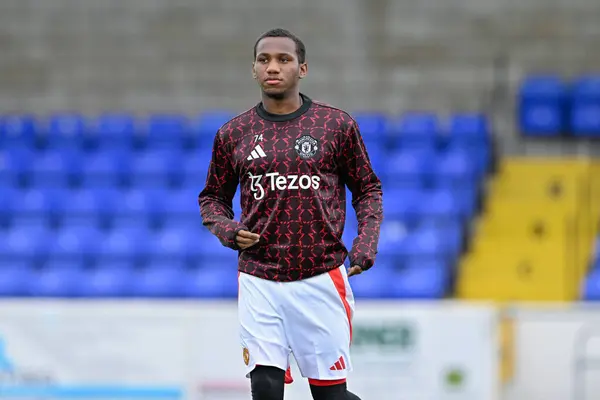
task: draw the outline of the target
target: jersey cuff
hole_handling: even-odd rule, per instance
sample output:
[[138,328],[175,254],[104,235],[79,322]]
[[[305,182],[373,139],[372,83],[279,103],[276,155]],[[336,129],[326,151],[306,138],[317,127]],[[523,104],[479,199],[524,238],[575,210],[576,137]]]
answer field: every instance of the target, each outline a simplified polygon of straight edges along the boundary
[[365,255],[360,255],[355,258],[354,257],[350,257],[350,263],[351,267],[356,265],[360,267],[363,271],[366,271],[371,268],[374,264],[374,260],[371,258]]
[[244,226],[241,226],[234,230],[234,231],[231,238],[230,239],[231,245],[230,247],[234,250],[238,251],[241,250],[236,240],[237,234],[242,230],[246,230],[248,229]]

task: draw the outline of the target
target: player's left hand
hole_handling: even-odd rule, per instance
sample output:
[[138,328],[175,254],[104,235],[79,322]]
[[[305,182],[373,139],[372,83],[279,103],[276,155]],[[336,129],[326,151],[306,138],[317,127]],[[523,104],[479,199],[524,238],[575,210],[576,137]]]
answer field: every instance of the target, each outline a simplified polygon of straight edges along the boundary
[[357,265],[355,265],[351,267],[348,272],[348,277],[350,277],[356,275],[361,274],[363,271],[361,267]]

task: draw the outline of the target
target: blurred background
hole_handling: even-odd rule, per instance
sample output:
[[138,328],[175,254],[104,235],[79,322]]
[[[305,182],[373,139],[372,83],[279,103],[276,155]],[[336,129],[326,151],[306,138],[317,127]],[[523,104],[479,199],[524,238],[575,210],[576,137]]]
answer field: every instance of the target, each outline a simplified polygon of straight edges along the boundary
[[[201,224],[196,197],[204,185],[214,133],[226,120],[258,103],[260,92],[251,77],[252,49],[257,36],[269,29],[282,26],[297,34],[306,44],[309,74],[301,89],[310,97],[344,108],[357,119],[376,171],[383,181],[385,217],[376,268],[351,282],[357,299],[396,303],[399,311],[416,301],[431,304],[486,302],[519,314],[518,304],[534,302],[561,303],[551,321],[578,320],[568,339],[556,339],[570,349],[584,342],[574,338],[582,328],[596,328],[600,315],[593,302],[600,299],[600,59],[600,3],[592,0],[425,0],[414,2],[401,0],[211,1],[199,0],[0,0],[0,295],[9,301],[140,299],[156,302],[179,299],[234,303],[237,292],[236,254],[220,245]],[[598,366],[598,361],[578,363],[570,352],[559,366],[569,380],[543,394],[544,373],[506,399],[593,399],[581,394],[573,372]],[[536,372],[555,357],[526,354],[508,370]],[[349,200],[345,241],[349,247],[356,233],[356,220]],[[3,362],[0,342],[0,372],[10,370],[8,361]],[[234,199],[236,217],[240,215],[238,198]],[[502,327],[502,338],[513,337]]]

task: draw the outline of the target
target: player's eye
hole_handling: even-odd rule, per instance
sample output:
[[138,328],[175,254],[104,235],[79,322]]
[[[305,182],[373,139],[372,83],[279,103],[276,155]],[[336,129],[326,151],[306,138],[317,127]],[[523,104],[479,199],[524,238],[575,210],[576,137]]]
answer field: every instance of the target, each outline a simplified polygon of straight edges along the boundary
[[284,63],[286,63],[290,61],[289,58],[285,57],[283,57],[282,59],[281,57],[281,62]]

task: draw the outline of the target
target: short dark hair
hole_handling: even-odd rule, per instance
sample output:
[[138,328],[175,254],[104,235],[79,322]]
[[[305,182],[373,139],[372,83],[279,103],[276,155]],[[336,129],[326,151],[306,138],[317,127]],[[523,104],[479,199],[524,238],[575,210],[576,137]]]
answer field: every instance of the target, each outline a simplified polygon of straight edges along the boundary
[[256,58],[257,48],[258,44],[262,39],[270,37],[280,37],[289,38],[295,42],[296,48],[296,52],[298,60],[300,64],[304,63],[306,59],[306,49],[304,43],[295,35],[289,31],[285,29],[280,28],[276,28],[268,31],[264,33],[259,37],[255,43],[254,48],[254,58]]

